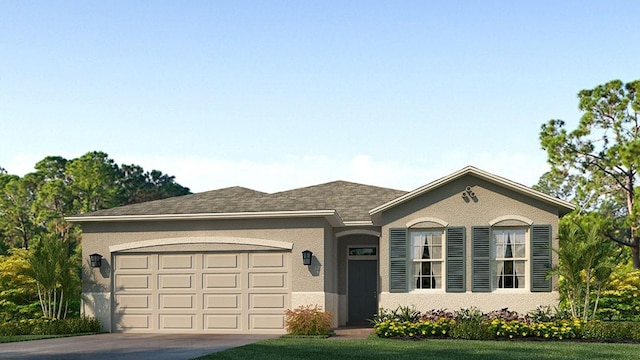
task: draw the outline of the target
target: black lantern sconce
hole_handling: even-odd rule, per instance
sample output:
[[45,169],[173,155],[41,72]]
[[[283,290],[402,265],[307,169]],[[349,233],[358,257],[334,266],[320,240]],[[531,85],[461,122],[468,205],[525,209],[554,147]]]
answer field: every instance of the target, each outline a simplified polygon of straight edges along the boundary
[[100,268],[101,266],[102,255],[95,253],[90,255],[89,256],[90,260],[90,264],[92,268]]
[[311,265],[313,253],[311,251],[307,250],[303,251],[302,250],[303,265]]

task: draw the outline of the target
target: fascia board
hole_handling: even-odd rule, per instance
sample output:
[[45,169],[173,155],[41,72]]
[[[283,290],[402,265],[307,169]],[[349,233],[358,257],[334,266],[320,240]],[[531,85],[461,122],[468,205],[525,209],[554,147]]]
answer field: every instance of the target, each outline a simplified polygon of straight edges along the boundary
[[284,218],[324,217],[332,226],[344,226],[343,220],[335,210],[314,210],[310,211],[285,211],[263,212],[214,213],[182,214],[137,215],[117,215],[95,216],[78,216],[66,217],[65,220],[75,223],[106,222],[125,221],[160,221],[183,220],[213,220],[236,219]]
[[351,226],[373,226],[373,222],[369,220],[364,220],[366,221],[344,221],[344,225],[348,227]]

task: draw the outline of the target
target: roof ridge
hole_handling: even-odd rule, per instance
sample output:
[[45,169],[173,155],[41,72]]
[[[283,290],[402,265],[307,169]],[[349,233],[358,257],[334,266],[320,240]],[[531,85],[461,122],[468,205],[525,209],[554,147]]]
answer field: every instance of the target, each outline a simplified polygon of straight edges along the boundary
[[285,190],[277,192],[271,193],[268,195],[274,195],[303,190],[304,189],[311,189],[340,183],[354,185],[371,188],[386,190],[401,192],[407,192],[406,190],[402,190],[380,186],[378,185],[373,185],[344,180],[334,180],[328,182],[306,186]]

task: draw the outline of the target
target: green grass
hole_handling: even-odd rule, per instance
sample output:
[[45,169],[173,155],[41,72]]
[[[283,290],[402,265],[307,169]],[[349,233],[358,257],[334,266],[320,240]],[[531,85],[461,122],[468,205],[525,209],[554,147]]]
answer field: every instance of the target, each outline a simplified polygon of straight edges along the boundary
[[640,352],[640,344],[596,343],[561,341],[478,341],[456,340],[423,340],[419,341],[384,339],[373,336],[365,340],[300,339],[284,338],[268,340],[208,355],[199,359],[334,359],[338,358],[361,359],[391,359],[395,360],[406,359],[523,359],[638,359]]
[[55,338],[78,336],[96,334],[98,333],[78,333],[76,334],[50,335],[20,335],[4,336],[0,336],[0,343],[5,343],[36,340]]
[[67,335],[14,335],[12,336],[0,336],[0,343],[4,343],[35,340],[54,338],[69,336]]

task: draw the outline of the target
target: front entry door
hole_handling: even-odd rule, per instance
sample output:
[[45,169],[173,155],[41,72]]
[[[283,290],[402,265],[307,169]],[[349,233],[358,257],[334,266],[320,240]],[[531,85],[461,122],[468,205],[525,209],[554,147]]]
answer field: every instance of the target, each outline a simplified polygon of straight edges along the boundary
[[377,260],[351,259],[348,262],[348,324],[366,324],[368,319],[372,319],[376,313],[377,315],[378,305],[377,275],[378,271]]

